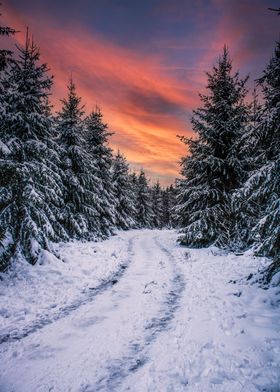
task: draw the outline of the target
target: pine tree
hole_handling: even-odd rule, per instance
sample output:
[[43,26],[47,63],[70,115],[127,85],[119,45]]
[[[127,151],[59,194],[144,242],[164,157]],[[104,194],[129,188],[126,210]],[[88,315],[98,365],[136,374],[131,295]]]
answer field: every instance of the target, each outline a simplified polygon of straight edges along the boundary
[[150,228],[153,226],[152,219],[153,219],[152,208],[150,189],[149,188],[147,179],[143,168],[140,172],[137,183],[137,198],[136,202],[137,220],[138,226],[141,228]]
[[99,188],[99,196],[101,200],[99,211],[100,228],[103,236],[107,237],[112,234],[115,226],[115,206],[116,202],[114,194],[114,185],[112,179],[112,170],[113,157],[111,148],[108,145],[108,138],[113,134],[108,131],[108,126],[102,120],[102,114],[98,106],[86,119],[84,123],[85,127],[85,137],[86,141],[85,145],[87,151],[95,165],[94,175],[98,178],[100,183]]
[[176,200],[175,189],[172,184],[170,186],[163,190],[162,195],[162,225],[163,227],[167,227],[171,228],[176,226],[175,225],[173,214],[173,209],[175,208]]
[[2,98],[6,105],[1,105],[0,114],[0,131],[1,135],[0,166],[1,175],[0,186],[0,261],[1,269],[5,269],[15,253],[24,257],[28,262],[35,264],[43,249],[50,250],[49,240],[56,241],[68,238],[59,221],[59,215],[62,202],[62,191],[63,187],[59,169],[59,158],[56,144],[52,142],[51,120],[43,113],[43,102],[48,95],[52,85],[52,79],[47,75],[48,69],[47,64],[40,64],[40,54],[38,49],[30,39],[27,34],[25,47],[18,47],[19,53],[19,59],[11,64],[11,70],[5,74],[5,82],[8,87]]
[[157,181],[157,183],[153,186],[151,190],[152,206],[152,226],[156,228],[162,228],[163,226],[163,195],[161,187],[159,181]]
[[163,189],[162,194],[162,226],[165,227],[169,227],[170,223],[170,201],[169,196],[168,187],[165,189]]
[[137,226],[134,218],[136,212],[135,208],[133,191],[130,180],[129,175],[129,166],[124,156],[118,151],[113,162],[113,183],[114,187],[116,204],[115,208],[116,222],[116,227],[125,230]]
[[244,179],[241,188],[236,189],[232,198],[232,205],[234,209],[236,218],[234,240],[235,245],[237,250],[243,250],[252,245],[254,241],[253,228],[256,224],[258,220],[260,212],[260,205],[246,196],[243,191],[245,190],[244,185],[255,172],[260,169],[262,163],[262,159],[259,153],[259,149],[261,148],[263,136],[262,128],[263,108],[259,102],[256,87],[253,92],[253,98],[252,103],[248,105],[248,120],[245,127],[245,131],[239,142],[240,155],[243,157]]
[[264,175],[261,186],[262,201],[264,212],[256,228],[262,243],[258,250],[258,253],[273,256],[280,257],[280,164],[280,72],[280,42],[278,42],[273,56],[264,72],[263,76],[260,80],[265,100],[265,106],[264,127],[266,136],[265,139],[267,148],[266,151],[266,161],[261,170]]
[[77,96],[75,85],[71,77],[68,87],[68,94],[67,98],[61,100],[62,104],[62,108],[57,117],[57,130],[60,139],[62,167],[64,174],[64,207],[62,213],[62,223],[70,238],[83,239],[94,239],[100,235],[99,212],[99,208],[100,200],[94,190],[95,185],[98,187],[99,180],[94,175],[95,168],[89,156],[85,150],[85,142],[83,136],[83,120],[84,108],[81,104],[81,98]]
[[170,203],[170,218],[169,223],[170,227],[177,227],[175,215],[175,211],[176,207],[178,190],[177,181],[177,179],[174,186],[171,184],[168,190]]
[[136,209],[137,204],[138,186],[138,177],[135,171],[133,171],[133,172],[129,174],[129,181],[131,192],[132,200],[134,207],[134,211],[133,218],[135,223],[135,227],[139,227],[139,222],[137,212],[137,207]]
[[264,99],[264,109],[261,116],[261,121],[254,135],[254,169],[241,190],[241,196],[256,214],[258,219],[252,231],[252,237],[258,245],[257,252],[260,255],[280,257],[280,169],[280,62],[280,43],[277,43],[274,55],[265,70],[263,76],[259,81],[263,91]]
[[231,203],[231,195],[234,190],[239,187],[243,177],[242,161],[239,155],[238,143],[242,135],[247,115],[247,110],[244,100],[246,94],[245,85],[247,79],[240,80],[238,73],[231,75],[232,67],[227,48],[224,48],[223,55],[219,58],[218,65],[213,67],[212,73],[207,73],[209,95],[200,95],[203,106],[195,111],[192,120],[193,128],[197,135],[197,139],[189,139],[182,136],[181,140],[188,146],[190,155],[182,159],[182,168],[181,173],[184,178],[180,181],[176,212],[177,217],[181,230],[180,240],[182,244],[198,247],[213,245],[224,246],[229,244],[234,228],[234,218]]

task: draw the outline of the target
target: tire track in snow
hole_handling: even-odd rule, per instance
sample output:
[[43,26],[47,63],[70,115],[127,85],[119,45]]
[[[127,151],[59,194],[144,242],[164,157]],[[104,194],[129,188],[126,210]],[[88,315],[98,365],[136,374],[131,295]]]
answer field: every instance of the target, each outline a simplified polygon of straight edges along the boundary
[[93,288],[89,288],[89,291],[87,291],[85,296],[64,307],[59,309],[59,313],[54,314],[51,318],[49,314],[45,314],[39,317],[36,321],[29,325],[25,327],[21,331],[17,332],[13,332],[1,335],[0,336],[0,345],[4,343],[18,341],[54,322],[67,316],[74,311],[80,307],[88,303],[93,301],[97,296],[99,296],[119,282],[120,280],[131,263],[133,259],[133,245],[136,235],[128,240],[127,252],[128,256],[127,260],[121,263],[119,267],[106,281],[102,281],[99,285]]
[[149,348],[160,333],[168,329],[171,322],[174,317],[175,313],[179,307],[179,303],[185,288],[185,279],[174,259],[174,257],[168,249],[160,243],[157,237],[154,237],[153,240],[162,253],[164,254],[171,265],[173,271],[172,286],[163,299],[161,308],[158,315],[149,320],[144,329],[144,335],[135,341],[131,342],[129,346],[130,348],[129,352],[121,358],[109,361],[107,368],[107,375],[100,378],[94,386],[90,385],[82,386],[79,392],[116,391],[126,377],[135,372],[149,361]]

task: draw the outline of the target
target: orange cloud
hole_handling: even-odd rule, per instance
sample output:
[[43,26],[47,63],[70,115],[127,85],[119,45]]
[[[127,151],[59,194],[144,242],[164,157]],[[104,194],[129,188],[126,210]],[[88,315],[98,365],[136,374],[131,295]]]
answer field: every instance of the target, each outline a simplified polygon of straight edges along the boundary
[[144,56],[134,51],[116,46],[99,36],[86,31],[81,27],[75,26],[70,30],[60,29],[46,19],[42,25],[41,20],[17,14],[13,9],[6,9],[7,23],[23,31],[15,37],[19,42],[23,43],[25,26],[28,25],[41,49],[43,59],[51,66],[51,72],[55,75],[54,98],[55,108],[59,107],[59,99],[65,95],[67,83],[71,72],[77,85],[78,93],[82,96],[88,110],[94,107],[96,103],[101,106],[104,113],[104,117],[115,134],[112,139],[112,147],[121,149],[130,161],[144,167],[154,177],[161,177],[168,173],[169,178],[178,176],[178,168],[177,163],[186,150],[176,137],[177,134],[187,132],[187,122],[186,111],[196,106],[198,101],[197,93],[192,91],[192,87],[187,82],[183,84],[175,78],[167,75],[163,65],[165,60],[155,55]]
[[[151,37],[155,48],[153,55],[121,47],[92,32],[87,31],[77,24],[59,27],[54,20],[48,18],[44,15],[20,14],[5,4],[4,14],[7,18],[7,24],[24,31],[27,24],[35,36],[35,40],[41,47],[43,59],[49,64],[55,76],[54,103],[56,108],[60,107],[59,99],[65,95],[67,82],[72,71],[78,90],[89,110],[97,104],[101,106],[105,119],[115,134],[112,138],[112,147],[121,149],[135,167],[144,167],[153,178],[163,178],[166,183],[178,175],[179,168],[177,163],[182,155],[186,153],[185,148],[176,137],[177,134],[191,134],[191,127],[189,121],[190,112],[200,104],[197,92],[204,89],[206,82],[205,71],[209,70],[220,54],[224,44],[228,45],[234,61],[234,69],[243,67],[245,73],[253,69],[254,76],[258,77],[268,57],[268,41],[273,48],[274,43],[271,37],[278,28],[279,18],[268,11],[261,0],[256,0],[253,8],[251,0],[228,2],[221,0],[214,0],[207,5],[201,0],[190,8],[187,0],[179,4],[162,1],[155,10],[155,18],[160,11],[162,17],[170,18],[175,22],[189,19],[194,22],[196,34],[190,36],[170,37],[166,35]],[[166,48],[171,54],[182,50],[186,51],[186,55],[179,57],[183,61],[187,55],[194,56],[191,68],[169,63],[164,56]],[[18,34],[17,39],[23,43],[25,34]]]

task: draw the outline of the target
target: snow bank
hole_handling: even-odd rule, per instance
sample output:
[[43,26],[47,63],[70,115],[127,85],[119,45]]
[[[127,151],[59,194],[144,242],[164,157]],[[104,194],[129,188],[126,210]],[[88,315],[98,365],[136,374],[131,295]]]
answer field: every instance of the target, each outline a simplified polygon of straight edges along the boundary
[[15,337],[41,323],[46,324],[50,321],[57,319],[64,309],[69,309],[72,304],[74,308],[88,299],[94,289],[104,282],[110,280],[125,262],[127,257],[127,241],[124,235],[115,236],[108,240],[101,242],[77,242],[55,244],[54,248],[61,259],[56,258],[53,254],[45,251],[41,256],[38,264],[32,266],[24,261],[19,260],[12,270],[7,274],[0,274],[0,298],[1,302],[0,313],[0,336],[5,337],[11,336]]

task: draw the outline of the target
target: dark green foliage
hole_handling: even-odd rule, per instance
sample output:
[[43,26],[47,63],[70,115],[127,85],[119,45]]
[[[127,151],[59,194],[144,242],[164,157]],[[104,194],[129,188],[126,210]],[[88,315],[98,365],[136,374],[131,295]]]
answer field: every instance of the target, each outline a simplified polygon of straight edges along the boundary
[[176,189],[172,186],[174,185],[170,185],[170,187],[168,187],[162,191],[162,226],[165,227],[175,227],[176,225],[174,217],[174,212],[173,212],[176,205]]
[[103,123],[102,114],[99,108],[96,108],[86,119],[84,123],[85,129],[85,148],[91,159],[94,164],[94,174],[98,181],[98,195],[100,199],[100,203],[98,209],[100,225],[100,229],[104,237],[107,237],[112,234],[115,226],[115,206],[116,202],[114,194],[114,185],[112,179],[112,170],[113,159],[112,150],[108,144],[108,138],[113,134],[108,131],[108,127],[107,124]]
[[180,138],[189,148],[189,155],[182,159],[182,168],[181,173],[184,178],[179,182],[176,214],[178,223],[181,228],[180,240],[182,244],[197,247],[207,246],[214,244],[221,246],[227,246],[231,240],[235,219],[231,205],[231,194],[241,184],[243,177],[243,169],[238,147],[243,133],[247,118],[247,108],[243,101],[246,94],[245,85],[247,79],[240,80],[238,73],[231,75],[232,67],[227,48],[224,48],[223,54],[219,60],[218,65],[214,67],[212,73],[208,73],[208,83],[207,87],[209,94],[200,96],[203,106],[195,111],[192,120],[193,128],[197,135],[197,139]]
[[40,255],[42,249],[49,249],[49,240],[54,241],[68,238],[58,220],[63,201],[62,192],[61,174],[58,169],[59,159],[57,152],[57,146],[52,140],[51,120],[43,112],[43,102],[46,98],[52,85],[52,79],[47,76],[47,66],[39,63],[39,52],[37,48],[27,35],[25,47],[19,48],[19,59],[11,64],[11,68],[5,75],[5,83],[9,85],[2,97],[4,103],[1,107],[0,118],[0,131],[1,137],[0,160],[1,181],[0,198],[0,213],[1,269],[5,269],[11,257],[16,251],[24,256],[30,263],[34,264]]
[[159,183],[159,181],[157,181],[157,183],[153,186],[151,190],[152,206],[152,226],[156,228],[162,228],[163,226],[163,192]]
[[118,152],[114,159],[113,164],[113,175],[112,177],[114,189],[115,203],[115,212],[116,226],[117,228],[126,230],[132,228],[136,226],[135,217],[136,213],[134,196],[133,187],[129,173],[129,166],[124,156],[118,151]]
[[67,98],[62,100],[62,110],[58,113],[57,124],[57,131],[59,135],[61,150],[61,165],[63,171],[64,191],[64,205],[61,213],[62,223],[70,238],[83,239],[95,238],[99,236],[100,228],[99,220],[100,212],[100,202],[99,195],[95,192],[96,188],[100,191],[100,185],[99,180],[95,175],[96,168],[85,148],[85,142],[83,135],[84,126],[82,117],[84,113],[83,108],[80,103],[81,99],[77,95],[75,86],[71,78],[68,88],[68,94]]
[[272,257],[274,261],[267,273],[268,280],[279,271],[280,243],[280,99],[280,44],[277,43],[275,52],[258,83],[263,92],[263,104],[258,103],[256,91],[254,91],[252,104],[246,106],[243,101],[246,93],[244,86],[245,81],[239,79],[238,74],[231,76],[231,66],[226,48],[223,56],[211,74],[208,74],[208,87],[210,95],[201,97],[204,106],[193,113],[193,127],[197,134],[197,139],[180,138],[189,147],[189,155],[182,160],[182,174],[184,178],[179,181],[175,220],[181,228],[181,242],[191,246],[206,246],[213,244],[241,251],[253,245],[257,255]]
[[258,244],[257,249],[257,254],[278,257],[280,253],[280,152],[280,50],[280,43],[277,43],[274,55],[265,70],[263,76],[259,81],[263,91],[264,99],[264,106],[262,112],[260,124],[254,135],[255,147],[255,151],[253,155],[254,169],[251,174],[240,193],[243,198],[247,200],[246,205],[250,207],[255,206],[254,211],[257,215],[257,221],[253,227],[252,234],[254,241]]
[[153,224],[152,220],[153,218],[152,206],[150,189],[149,188],[147,179],[145,173],[142,169],[139,175],[137,183],[136,198],[136,214],[138,227],[144,227],[151,228]]
[[243,171],[243,177],[244,181],[239,188],[235,190],[232,196],[232,206],[235,216],[235,230],[233,234],[234,238],[232,240],[235,244],[235,248],[239,250],[244,250],[253,244],[255,240],[253,234],[253,229],[258,220],[260,211],[259,204],[255,202],[250,202],[250,199],[242,192],[245,190],[247,182],[254,172],[259,169],[260,165],[258,150],[260,143],[262,128],[261,126],[263,113],[263,107],[259,102],[256,87],[253,92],[253,103],[248,105],[248,119],[243,136],[240,139],[239,145],[240,155],[242,157]]
[[247,178],[245,182],[235,193],[234,198],[234,202],[239,217],[238,226],[239,237],[243,240],[238,243],[241,249],[253,245],[256,247],[256,253],[259,255],[279,257],[280,247],[280,156],[280,79],[280,48],[278,43],[273,57],[264,72],[263,77],[259,80],[259,84],[263,90],[264,102],[262,106],[258,104],[255,95],[253,102],[253,110],[250,123],[248,125],[248,131],[243,137],[241,150],[245,157],[244,160],[246,164]]

